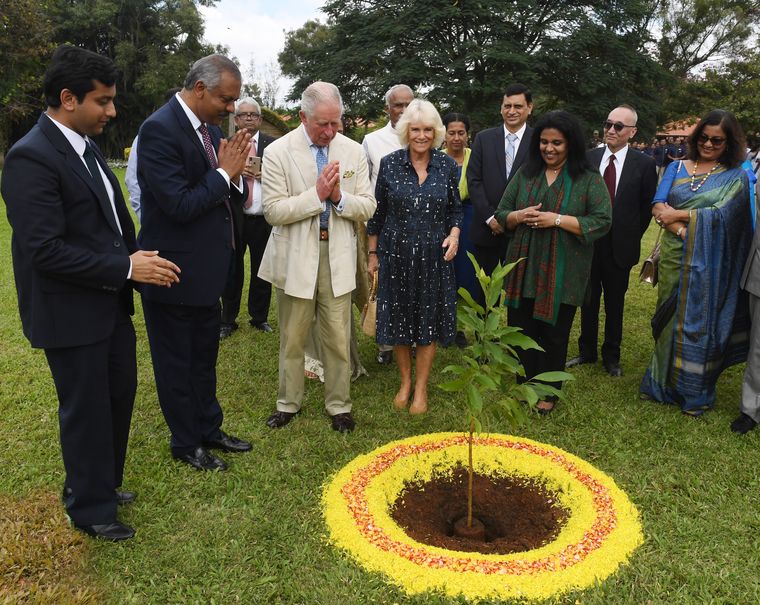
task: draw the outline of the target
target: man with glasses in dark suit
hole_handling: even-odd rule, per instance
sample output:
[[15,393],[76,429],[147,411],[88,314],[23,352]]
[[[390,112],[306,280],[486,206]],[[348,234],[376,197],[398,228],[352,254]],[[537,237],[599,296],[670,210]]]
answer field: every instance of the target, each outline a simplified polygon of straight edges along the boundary
[[620,360],[625,294],[627,290],[631,268],[638,262],[640,254],[640,241],[651,220],[651,203],[657,187],[656,165],[652,158],[629,147],[628,142],[636,134],[637,114],[629,105],[621,105],[611,111],[603,125],[606,146],[587,152],[588,161],[601,172],[612,200],[612,226],[607,234],[595,242],[591,273],[589,280],[590,298],[581,308],[581,333],[579,339],[579,356],[568,360],[567,367],[596,362],[600,300],[603,292],[606,317],[603,343],[601,349],[604,367],[610,376],[617,377],[622,376]]

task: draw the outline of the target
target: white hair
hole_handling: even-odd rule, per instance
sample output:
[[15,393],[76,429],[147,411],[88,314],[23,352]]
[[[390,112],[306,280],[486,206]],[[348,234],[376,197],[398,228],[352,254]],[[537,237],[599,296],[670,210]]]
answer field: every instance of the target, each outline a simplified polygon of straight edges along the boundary
[[338,88],[333,84],[328,82],[318,81],[311,84],[303,91],[301,99],[301,109],[307,117],[313,116],[317,106],[321,104],[335,104],[339,105],[341,117],[344,110],[342,99]]
[[390,107],[390,99],[392,95],[398,91],[407,91],[410,95],[414,96],[413,90],[407,85],[403,84],[395,84],[388,89],[384,96],[385,107]]
[[239,109],[242,105],[251,105],[255,106],[257,112],[261,114],[261,108],[258,102],[254,98],[250,97],[246,97],[239,100],[236,104],[235,115],[238,115]]
[[434,128],[435,132],[433,147],[438,148],[444,140],[445,132],[445,128],[443,124],[439,113],[433,104],[426,100],[420,99],[414,99],[406,109],[396,125],[396,129],[400,141],[403,147],[407,147],[409,143],[409,128],[411,124],[418,123]]

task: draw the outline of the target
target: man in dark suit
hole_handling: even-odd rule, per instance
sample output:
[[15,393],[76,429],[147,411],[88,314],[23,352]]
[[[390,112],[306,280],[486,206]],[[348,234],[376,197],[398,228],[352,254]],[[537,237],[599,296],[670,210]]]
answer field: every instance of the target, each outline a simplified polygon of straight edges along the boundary
[[153,252],[137,251],[134,228],[117,180],[90,137],[101,133],[106,123],[117,114],[114,106],[116,71],[111,60],[80,48],[62,46],[56,50],[43,80],[47,109],[34,128],[12,148],[6,157],[1,187],[13,233],[12,252],[19,307],[24,333],[33,347],[44,349],[58,395],[60,437],[65,473],[63,500],[73,525],[90,535],[116,541],[131,538],[135,531],[117,520],[117,505],[134,501],[134,493],[116,490],[121,486],[132,410],[137,385],[135,335],[130,316],[133,312],[132,282],[152,283],[156,289],[178,283],[178,267]]
[[567,361],[568,368],[581,364],[596,362],[600,300],[603,291],[606,317],[604,342],[601,350],[604,367],[612,377],[621,377],[620,354],[623,327],[624,299],[628,286],[630,270],[640,259],[640,241],[651,220],[651,203],[657,187],[657,169],[654,159],[629,147],[628,142],[636,133],[637,114],[631,106],[622,105],[611,111],[604,125],[605,146],[588,151],[587,156],[591,164],[599,169],[610,192],[612,203],[612,226],[608,234],[596,241],[589,284],[588,300],[581,308],[581,333],[579,339],[579,356]]
[[[529,148],[532,130],[526,123],[533,107],[531,90],[521,84],[511,84],[505,90],[501,106],[503,125],[480,132],[475,139],[466,174],[469,192],[474,208],[470,237],[475,246],[475,258],[489,276],[497,264],[505,259],[507,243],[503,228],[493,217],[507,185],[522,164]],[[478,289],[477,302],[484,304],[483,293]]]
[[272,329],[267,320],[271,297],[271,283],[258,278],[258,272],[272,227],[265,221],[261,197],[261,181],[260,160],[266,147],[275,140],[259,130],[262,119],[260,106],[253,98],[247,97],[238,102],[235,115],[235,123],[238,130],[247,130],[251,137],[251,145],[250,158],[260,158],[256,167],[250,159],[242,172],[248,188],[248,196],[242,206],[237,204],[232,206],[236,235],[236,247],[226,287],[222,295],[222,315],[219,339],[227,338],[238,326],[236,320],[240,307],[244,278],[244,257],[246,248],[250,249],[250,281],[247,307],[251,318],[249,322],[252,327],[266,333],[271,333]]
[[218,125],[233,110],[240,91],[240,73],[236,65],[222,55],[210,55],[199,60],[192,66],[179,93],[144,122],[139,133],[138,179],[142,195],[142,226],[139,238],[141,247],[159,250],[182,267],[182,282],[170,290],[147,287],[142,290],[143,306],[160,405],[171,432],[171,449],[173,457],[200,470],[226,470],[225,462],[210,452],[211,447],[231,452],[248,451],[252,444],[226,434],[221,428],[224,413],[216,397],[216,369],[220,324],[220,298],[227,278],[235,244],[231,206],[245,201],[247,188],[241,176],[250,150],[250,134],[242,129],[229,140],[224,140]]

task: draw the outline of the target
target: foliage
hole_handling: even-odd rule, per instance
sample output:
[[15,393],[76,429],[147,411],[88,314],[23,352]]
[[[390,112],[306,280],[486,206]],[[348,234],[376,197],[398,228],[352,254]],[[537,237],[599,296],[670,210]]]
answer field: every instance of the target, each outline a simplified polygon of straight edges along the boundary
[[[34,20],[42,25],[49,24],[49,29],[42,31],[48,46],[37,43],[39,52],[30,55],[27,72],[43,74],[52,47],[65,43],[81,46],[112,58],[121,72],[117,85],[116,104],[118,115],[97,142],[108,156],[120,157],[122,148],[129,146],[141,123],[154,109],[162,104],[167,90],[181,85],[189,66],[200,57],[216,50],[202,42],[204,25],[196,4],[212,4],[213,0],[50,0],[41,3],[24,0],[0,0],[14,6],[28,3],[37,13]],[[3,117],[9,124],[11,142],[25,133],[43,107],[39,78],[34,89],[25,93],[35,98],[23,119]],[[18,90],[23,78],[12,71],[3,71],[0,80],[0,91],[9,88]]]
[[660,6],[662,34],[658,42],[659,57],[661,64],[667,67],[676,78],[685,78],[693,69],[711,61],[722,60],[746,55],[751,42],[751,37],[757,34],[757,24],[760,17],[760,3],[756,0],[662,0]]
[[[479,266],[473,254],[467,252],[468,256],[475,268],[476,277],[485,296],[485,308],[474,300],[468,290],[460,287],[459,295],[463,299],[457,310],[458,328],[473,335],[474,341],[466,348],[470,350],[462,356],[462,363],[449,365],[442,371],[454,375],[454,380],[438,385],[444,391],[465,394],[470,455],[468,469],[468,527],[472,527],[472,481],[473,473],[472,448],[473,432],[481,432],[484,408],[490,401],[487,395],[496,394],[496,406],[514,431],[528,419],[523,404],[534,407],[538,401],[552,395],[562,397],[562,391],[541,381],[555,382],[572,380],[573,376],[565,372],[545,372],[527,380],[516,349],[543,350],[533,339],[522,333],[521,328],[502,324],[505,292],[504,279],[522,259],[504,266],[499,263],[490,276]],[[519,382],[512,381],[519,376]]]
[[[296,80],[289,97],[295,100],[306,85],[317,79],[327,79],[340,87],[352,114],[372,119],[380,115],[383,94],[393,83],[404,82],[423,93],[443,111],[454,110],[469,113],[476,130],[497,121],[503,87],[510,82],[526,82],[537,94],[537,98],[551,99],[551,105],[568,104],[589,122],[598,123],[613,104],[623,100],[621,91],[632,96],[624,99],[635,104],[642,98],[640,80],[657,82],[662,73],[646,51],[653,10],[650,0],[626,0],[617,3],[556,1],[474,2],[422,0],[410,3],[403,0],[329,0],[322,9],[328,18],[325,24],[312,21],[287,35],[285,47],[278,57],[284,73]],[[594,68],[602,77],[587,77],[589,69]],[[595,99],[594,105],[588,108],[586,100]],[[607,53],[614,46],[614,57]]]
[[699,117],[716,108],[726,109],[734,113],[742,126],[749,140],[760,143],[760,55],[756,54],[747,60],[738,59],[730,61],[719,67],[707,69],[702,75],[691,76],[682,81],[672,94],[668,108],[669,117],[676,118],[687,116]]
[[35,0],[0,0],[0,56],[3,62],[2,74],[0,80],[0,151],[3,143],[8,137],[12,122],[30,113],[36,114],[39,109],[39,93],[42,77],[40,66],[49,55],[54,47],[51,41],[53,26],[46,10],[48,3]]

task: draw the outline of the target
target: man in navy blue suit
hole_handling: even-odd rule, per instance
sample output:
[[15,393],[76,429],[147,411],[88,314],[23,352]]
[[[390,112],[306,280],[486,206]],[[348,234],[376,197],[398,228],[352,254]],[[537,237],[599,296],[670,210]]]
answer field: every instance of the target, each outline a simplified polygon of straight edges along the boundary
[[24,333],[33,347],[44,349],[58,394],[60,439],[66,476],[62,498],[74,526],[90,535],[116,541],[131,538],[135,531],[117,520],[117,505],[134,501],[135,493],[120,491],[137,380],[132,288],[133,281],[148,284],[158,290],[178,283],[179,268],[153,251],[137,251],[134,228],[117,180],[90,137],[100,134],[107,122],[117,114],[114,106],[116,71],[111,60],[80,48],[62,46],[56,50],[43,80],[47,109],[34,128],[7,153],[1,189],[13,231],[12,252],[19,307]]
[[[500,110],[503,124],[480,132],[475,139],[466,174],[470,196],[474,209],[473,221],[470,230],[470,237],[475,246],[475,259],[489,276],[498,264],[506,259],[507,239],[501,226],[494,217],[494,213],[508,184],[523,163],[530,145],[533,129],[526,124],[533,108],[532,93],[526,85],[515,83],[505,89]],[[481,305],[485,303],[482,291],[478,289],[476,299]]]
[[139,243],[142,248],[156,249],[183,268],[182,282],[170,290],[147,286],[141,292],[160,406],[171,433],[171,449],[173,457],[199,470],[226,470],[226,463],[208,450],[213,448],[229,452],[243,452],[251,449],[251,444],[227,434],[221,429],[223,413],[216,395],[216,371],[220,326],[220,299],[230,268],[235,244],[232,205],[242,205],[247,196],[247,187],[241,176],[251,147],[249,131],[241,130],[228,140],[223,139],[219,124],[232,111],[240,92],[241,76],[236,65],[223,55],[210,55],[195,62],[185,79],[184,88],[145,121],[139,132],[138,180],[142,194],[142,213]]

